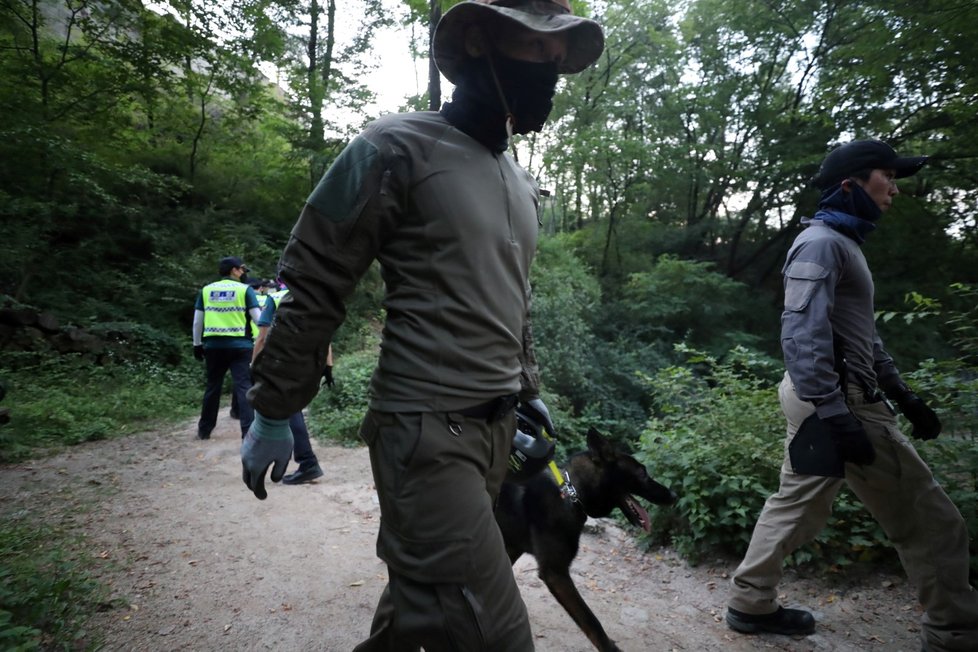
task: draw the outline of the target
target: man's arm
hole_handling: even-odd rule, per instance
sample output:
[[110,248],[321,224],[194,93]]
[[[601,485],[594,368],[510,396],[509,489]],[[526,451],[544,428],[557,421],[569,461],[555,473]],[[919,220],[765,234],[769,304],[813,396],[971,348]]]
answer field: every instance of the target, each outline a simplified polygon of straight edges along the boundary
[[532,332],[532,324],[528,315],[525,320],[522,335],[523,345],[521,359],[521,379],[520,401],[527,401],[538,397],[540,384],[538,364],[536,358]]
[[259,333],[254,342],[252,362],[253,363],[258,354],[264,347],[269,329],[267,326],[259,326]]
[[281,258],[281,276],[291,291],[279,304],[275,324],[268,334],[262,350],[255,358],[252,370],[254,383],[249,395],[257,411],[268,417],[283,419],[305,407],[317,393],[333,335],[345,317],[345,301],[377,255],[383,234],[390,231],[399,213],[398,202],[402,194],[393,187],[397,176],[378,148],[363,136],[358,136],[344,151],[327,172],[307,202]]
[[194,315],[192,330],[193,345],[198,346],[202,345],[202,338],[204,327],[204,312],[201,310],[195,310]]
[[786,368],[800,399],[813,402],[820,418],[848,414],[840,378],[836,370],[833,331],[830,320],[835,300],[835,285],[838,272],[830,240],[816,240],[805,243],[794,252],[784,271],[785,298],[782,319],[781,342]]

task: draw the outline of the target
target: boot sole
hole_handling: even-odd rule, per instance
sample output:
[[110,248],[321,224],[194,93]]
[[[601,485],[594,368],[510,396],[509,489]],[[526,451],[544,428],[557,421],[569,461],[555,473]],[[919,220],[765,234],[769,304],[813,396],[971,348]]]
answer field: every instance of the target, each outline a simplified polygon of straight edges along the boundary
[[794,636],[809,635],[815,632],[815,626],[803,629],[794,629],[782,628],[764,623],[750,622],[742,620],[728,613],[726,616],[726,621],[729,627],[735,631],[747,634],[770,633],[782,635]]

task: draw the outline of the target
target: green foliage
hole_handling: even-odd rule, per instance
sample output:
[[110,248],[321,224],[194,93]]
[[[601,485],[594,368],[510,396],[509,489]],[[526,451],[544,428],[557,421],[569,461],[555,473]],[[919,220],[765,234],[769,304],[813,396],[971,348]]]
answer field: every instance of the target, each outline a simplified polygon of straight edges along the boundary
[[179,339],[170,334],[143,323],[135,322],[97,322],[86,328],[87,332],[101,339],[109,344],[108,361],[127,361],[133,363],[155,363],[165,365],[177,365],[181,360],[185,347]]
[[540,242],[531,280],[533,290],[532,317],[534,344],[544,384],[552,391],[570,399],[575,406],[582,407],[592,395],[594,382],[599,380],[594,372],[594,353],[596,342],[589,323],[600,301],[600,290],[594,277],[581,261],[557,239],[543,238]]
[[[904,379],[935,408],[943,424],[943,432],[937,439],[927,442],[914,442],[918,450],[931,467],[937,479],[967,521],[971,543],[971,568],[973,574],[978,574],[978,367],[960,360],[937,362],[929,359],[913,372],[903,374]],[[971,346],[963,350],[971,360],[978,358],[978,348]],[[909,433],[912,427],[901,417],[904,432]],[[952,313],[950,319],[959,316],[963,313]]]
[[[0,376],[8,392],[3,404],[11,409],[11,421],[0,428],[0,461],[8,462],[26,459],[43,449],[123,436],[163,421],[174,421],[188,416],[198,409],[201,389],[201,373],[197,364],[189,362],[179,367],[165,367],[149,361],[129,362],[106,366],[93,365],[78,356],[64,355],[45,359],[28,366],[0,366]],[[6,352],[4,362],[17,359],[17,354]]]
[[0,648],[15,651],[62,649],[67,650],[84,650],[97,649],[97,643],[86,629],[87,620],[105,599],[106,590],[91,577],[89,563],[69,551],[78,544],[66,532],[40,524],[21,513],[11,517],[6,514],[0,530]]
[[[784,421],[778,405],[776,382],[781,366],[742,348],[734,348],[723,361],[683,346],[677,349],[688,355],[687,365],[669,367],[646,379],[657,411],[640,438],[639,458],[648,465],[656,479],[674,489],[681,497],[674,508],[653,513],[653,531],[694,562],[717,550],[740,555],[746,549],[757,517],[767,497],[777,489],[784,450]],[[840,565],[885,553],[887,541],[879,528],[852,495],[843,490],[836,501],[835,514],[813,543],[803,547],[788,559],[789,563],[813,562]]]
[[311,434],[318,438],[348,445],[360,444],[359,427],[367,408],[369,383],[377,362],[378,351],[375,347],[341,355],[334,354],[334,371],[335,386],[331,389],[323,388],[309,407],[309,426]]
[[757,343],[759,337],[745,331],[743,327],[750,317],[754,302],[747,287],[714,270],[714,266],[708,263],[680,259],[672,254],[659,257],[649,271],[633,273],[621,291],[617,322],[628,324],[633,338],[643,342],[663,342],[668,345],[679,340],[716,354],[733,345],[751,346]]

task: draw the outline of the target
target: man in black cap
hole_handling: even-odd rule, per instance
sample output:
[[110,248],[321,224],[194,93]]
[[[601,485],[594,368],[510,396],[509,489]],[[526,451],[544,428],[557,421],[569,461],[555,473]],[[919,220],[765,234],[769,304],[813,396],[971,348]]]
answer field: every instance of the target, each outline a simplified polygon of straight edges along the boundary
[[892,400],[913,425],[912,436],[923,440],[936,438],[942,429],[937,415],[903,381],[875,328],[872,276],[860,246],[898,193],[896,179],[916,174],[927,157],[899,157],[889,145],[877,140],[855,140],[830,152],[813,182],[822,192],[819,209],[793,243],[783,269],[785,293],[781,340],[787,370],[778,392],[787,423],[788,454],[784,460],[779,491],[768,499],[756,524],[747,553],[734,574],[726,621],[732,629],[746,633],[811,634],[816,624],[809,611],[781,607],[777,597],[784,558],[816,536],[829,518],[834,499],[844,480],[890,537],[926,611],[922,619],[923,649],[931,652],[978,650],[978,593],[969,585],[969,541],[965,522],[906,436],[899,431]]
[[529,272],[537,241],[539,190],[535,181],[506,152],[511,135],[541,130],[549,114],[559,74],[579,72],[594,62],[603,50],[603,30],[594,22],[571,14],[568,0],[506,0],[502,2],[463,2],[446,11],[433,36],[432,55],[440,70],[455,86],[452,100],[441,111],[388,115],[370,124],[338,157],[307,201],[281,259],[281,275],[291,291],[281,302],[265,346],[253,363],[255,422],[241,449],[244,481],[259,498],[265,498],[264,475],[272,464],[272,481],[282,477],[293,445],[286,419],[306,405],[318,390],[329,343],[344,317],[343,302],[375,259],[385,283],[383,340],[360,433],[368,445],[382,515],[376,551],[388,565],[389,581],[376,610],[369,637],[357,650],[522,652],[534,648],[528,620],[493,512],[516,428],[513,408],[518,403],[554,433],[546,408],[540,399],[530,326]]
[[252,333],[260,314],[260,309],[254,290],[246,284],[248,268],[239,257],[224,257],[219,262],[219,274],[224,278],[206,286],[197,294],[192,332],[195,358],[206,363],[206,385],[197,432],[197,439],[207,440],[216,425],[222,387],[226,372],[231,372],[242,437],[253,422],[253,410],[245,395],[251,385],[249,366],[253,347]]

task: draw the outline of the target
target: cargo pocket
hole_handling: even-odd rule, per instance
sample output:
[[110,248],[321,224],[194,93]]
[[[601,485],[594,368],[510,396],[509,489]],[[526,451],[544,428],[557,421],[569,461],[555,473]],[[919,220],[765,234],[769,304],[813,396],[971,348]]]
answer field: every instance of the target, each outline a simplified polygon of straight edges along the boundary
[[805,310],[819,285],[829,275],[829,270],[816,262],[794,261],[785,269],[785,292],[784,307],[786,311],[797,312]]
[[374,477],[385,476],[383,487],[377,486],[381,497],[382,518],[378,543],[378,555],[399,573],[415,581],[425,583],[464,583],[472,567],[473,541],[479,541],[494,523],[490,502],[485,489],[484,473],[473,461],[473,449],[482,449],[483,441],[470,436],[465,428],[453,431],[452,424],[442,413],[421,413],[414,415],[396,414],[398,422],[393,430],[382,434],[371,450],[381,468]]

